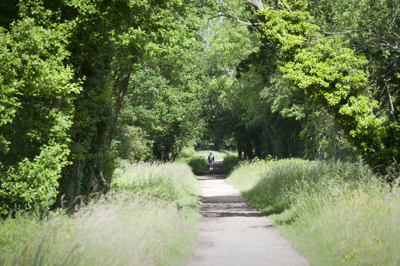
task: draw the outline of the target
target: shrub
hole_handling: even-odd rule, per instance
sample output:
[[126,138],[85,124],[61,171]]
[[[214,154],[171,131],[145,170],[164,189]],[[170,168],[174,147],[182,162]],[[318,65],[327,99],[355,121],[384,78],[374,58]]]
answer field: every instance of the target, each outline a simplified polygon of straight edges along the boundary
[[193,156],[195,152],[194,148],[186,148],[182,150],[181,151],[178,156],[178,158],[189,158]]
[[208,162],[207,161],[204,157],[200,156],[192,156],[194,157],[186,158],[182,158],[177,160],[177,162],[180,162],[188,164],[191,168],[194,174],[204,169],[208,166]]
[[225,156],[222,163],[228,168],[228,173],[232,172],[235,167],[239,164],[239,161],[238,156],[235,155],[231,155],[229,154]]

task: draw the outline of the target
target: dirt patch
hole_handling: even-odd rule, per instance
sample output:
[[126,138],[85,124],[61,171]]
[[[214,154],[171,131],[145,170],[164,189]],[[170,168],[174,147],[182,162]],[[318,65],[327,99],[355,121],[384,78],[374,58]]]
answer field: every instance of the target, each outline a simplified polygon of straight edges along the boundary
[[283,238],[273,226],[271,220],[264,216],[257,210],[248,206],[238,190],[224,182],[226,169],[221,162],[215,162],[213,171],[205,170],[198,174],[198,179],[203,191],[203,204],[199,207],[204,216],[198,224],[199,238],[198,246],[189,264],[190,265],[304,265],[309,265],[307,260],[296,251],[287,240]]

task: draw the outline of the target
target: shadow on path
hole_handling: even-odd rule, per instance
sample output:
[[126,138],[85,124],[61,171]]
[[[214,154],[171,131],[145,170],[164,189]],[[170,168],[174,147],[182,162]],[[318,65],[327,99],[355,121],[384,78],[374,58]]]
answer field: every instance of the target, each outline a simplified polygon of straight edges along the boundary
[[235,216],[252,217],[259,217],[264,215],[257,210],[248,206],[239,191],[228,187],[223,180],[226,179],[227,167],[223,165],[221,161],[215,161],[213,170],[205,169],[201,171],[196,175],[203,189],[203,204],[199,207],[204,217],[214,218],[221,217],[231,217]]
[[190,266],[227,265],[231,266],[252,265],[286,266],[299,265],[308,265],[308,261],[294,250],[289,242],[280,236],[279,232],[273,227],[272,222],[259,211],[247,205],[240,192],[225,182],[227,169],[220,161],[214,163],[214,170],[204,169],[197,174],[198,181],[202,189],[203,203],[199,206],[203,216],[197,225],[199,239],[198,246],[189,263]]
[[198,179],[198,180],[202,180],[221,179],[227,179],[226,174],[228,170],[226,166],[223,165],[221,161],[215,161],[214,163],[213,170],[209,170],[209,167],[198,172],[196,175]]

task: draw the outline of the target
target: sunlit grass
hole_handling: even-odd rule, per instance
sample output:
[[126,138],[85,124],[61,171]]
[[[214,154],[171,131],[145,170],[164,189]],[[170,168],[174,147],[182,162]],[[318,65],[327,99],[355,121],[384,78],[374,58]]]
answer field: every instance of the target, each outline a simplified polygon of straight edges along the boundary
[[223,159],[227,154],[222,152],[209,150],[205,150],[201,151],[195,151],[194,156],[200,156],[205,158],[206,160],[210,154],[211,151],[215,158],[215,161],[219,161],[223,160]]
[[195,177],[187,165],[180,163],[165,164],[155,163],[140,163],[138,164],[127,164],[122,168],[118,170],[119,177],[113,181],[111,192],[92,201],[85,205],[79,206],[72,216],[66,214],[61,211],[51,213],[47,219],[43,220],[37,219],[34,215],[4,220],[0,225],[0,265],[181,265],[185,264],[190,257],[197,243],[197,232],[194,225],[200,217],[198,210],[198,205],[200,201],[200,188]]
[[227,181],[242,191],[249,204],[269,215],[283,235],[291,241],[298,250],[308,258],[313,265],[337,265],[341,264],[358,265],[362,264],[371,265],[400,265],[400,257],[398,251],[400,247],[400,229],[398,225],[400,221],[400,193],[376,177],[368,167],[361,164],[325,163],[296,160],[285,160],[276,162],[244,163],[231,174]]

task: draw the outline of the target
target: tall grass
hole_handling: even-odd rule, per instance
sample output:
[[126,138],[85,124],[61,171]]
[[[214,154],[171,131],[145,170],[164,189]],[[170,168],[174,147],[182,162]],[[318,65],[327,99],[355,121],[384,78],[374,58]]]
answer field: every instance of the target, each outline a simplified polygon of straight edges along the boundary
[[167,163],[165,164],[157,162],[149,163],[145,163],[141,162],[141,163],[123,165],[116,173],[118,177],[114,179],[110,186],[113,188],[124,189],[128,189],[142,196],[153,198],[158,198],[168,202],[175,203],[180,206],[196,206],[200,203],[201,195],[201,189],[195,177],[188,166],[184,163]]
[[[119,170],[119,177],[113,181],[111,192],[92,201],[88,204],[79,207],[72,216],[66,214],[62,211],[55,212],[43,221],[29,216],[6,220],[1,223],[0,239],[4,239],[7,225],[12,232],[13,238],[18,239],[18,234],[22,234],[23,244],[17,242],[0,247],[0,264],[5,265],[182,265],[188,260],[197,244],[197,233],[194,225],[200,217],[198,210],[200,188],[189,167],[184,164],[152,164],[141,163],[131,165],[127,164],[124,168]],[[15,225],[21,221],[25,223],[20,227]],[[26,230],[30,232],[27,237]]]
[[400,265],[400,229],[398,225],[400,221],[400,193],[396,186],[392,187],[378,179],[367,166],[360,164],[325,163],[296,160],[284,160],[276,162],[245,163],[236,169],[229,178],[228,182],[241,189],[249,204],[269,215],[283,235],[289,239],[299,251],[307,257],[313,265],[336,265],[341,264],[358,265],[362,264],[373,265]]

